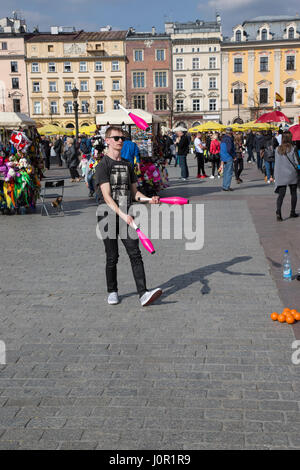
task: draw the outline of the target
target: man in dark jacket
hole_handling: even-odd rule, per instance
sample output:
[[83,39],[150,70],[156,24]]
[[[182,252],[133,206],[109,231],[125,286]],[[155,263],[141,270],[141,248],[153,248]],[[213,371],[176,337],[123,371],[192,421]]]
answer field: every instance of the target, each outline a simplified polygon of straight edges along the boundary
[[246,140],[246,144],[248,156],[247,162],[251,162],[251,161],[255,162],[254,154],[253,153],[255,136],[252,131],[251,129],[250,131],[247,135]]
[[257,168],[260,170],[262,170],[262,162],[261,153],[264,147],[265,139],[263,133],[264,132],[260,132],[256,134],[254,142],[255,150],[257,154]]
[[181,170],[181,178],[184,182],[188,179],[189,175],[189,170],[187,164],[187,156],[189,152],[189,140],[186,134],[187,133],[181,132],[183,131],[179,131],[175,133],[177,134],[177,136],[176,143],[178,148],[177,153],[179,159],[179,163]]
[[41,151],[45,164],[45,166],[49,171],[50,167],[50,143],[48,139],[44,136],[42,136],[41,139]]
[[57,138],[55,142],[53,147],[57,157],[58,163],[58,164],[61,168],[62,165],[62,162],[61,155],[63,152],[63,142],[59,135],[57,135]]

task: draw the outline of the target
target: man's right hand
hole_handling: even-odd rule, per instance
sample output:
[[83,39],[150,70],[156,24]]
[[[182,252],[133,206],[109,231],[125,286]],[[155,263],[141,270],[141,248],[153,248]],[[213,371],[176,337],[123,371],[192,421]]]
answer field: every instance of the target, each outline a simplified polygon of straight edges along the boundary
[[134,221],[133,217],[127,214],[123,213],[121,213],[120,216],[128,225],[132,225],[133,221]]

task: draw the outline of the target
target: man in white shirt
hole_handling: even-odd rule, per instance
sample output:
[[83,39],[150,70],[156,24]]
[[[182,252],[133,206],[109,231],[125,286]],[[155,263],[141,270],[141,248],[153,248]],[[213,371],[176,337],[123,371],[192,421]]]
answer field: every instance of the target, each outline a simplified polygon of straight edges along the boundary
[[202,137],[201,133],[197,133],[197,135],[194,141],[195,148],[198,167],[197,178],[205,179],[208,176],[205,174],[204,163],[204,150],[206,146],[204,142],[202,141]]

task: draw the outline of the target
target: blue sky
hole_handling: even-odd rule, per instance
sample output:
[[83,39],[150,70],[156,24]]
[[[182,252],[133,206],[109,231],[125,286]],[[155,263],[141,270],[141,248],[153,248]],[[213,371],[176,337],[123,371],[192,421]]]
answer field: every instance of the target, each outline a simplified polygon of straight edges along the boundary
[[112,25],[114,29],[126,29],[131,25],[139,31],[149,31],[154,24],[159,32],[164,30],[164,21],[191,21],[197,19],[211,20],[215,18],[216,9],[221,13],[224,34],[230,34],[233,26],[247,19],[263,15],[293,15],[300,11],[300,0],[289,0],[285,3],[281,0],[157,0],[44,0],[0,0],[0,17],[8,16],[12,10],[20,10],[26,19],[30,29],[35,25],[39,25],[41,31],[48,31],[51,25],[74,26],[78,29],[82,28],[88,31],[97,31],[101,26]]

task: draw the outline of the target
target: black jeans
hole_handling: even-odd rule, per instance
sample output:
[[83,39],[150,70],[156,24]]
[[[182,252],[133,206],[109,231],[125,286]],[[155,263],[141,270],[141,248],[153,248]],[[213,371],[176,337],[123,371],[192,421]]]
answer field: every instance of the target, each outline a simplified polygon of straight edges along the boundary
[[187,156],[183,155],[178,155],[179,161],[179,165],[181,169],[181,178],[187,179],[189,176],[189,170],[187,164]]
[[[287,186],[278,186],[276,192],[278,193],[277,204],[277,212],[281,213],[281,209],[282,205],[286,192]],[[297,184],[292,184],[294,185],[289,185],[290,189],[291,199],[291,213],[294,213],[296,209],[297,201]]]
[[197,175],[201,175],[201,171],[204,176],[205,174],[205,166],[204,168],[205,162],[204,157],[204,153],[202,153],[196,152],[197,161],[198,165],[198,170]]
[[[132,270],[138,293],[140,297],[147,291],[146,284],[146,280],[143,262],[141,252],[139,248],[139,240],[135,231],[131,228],[121,219],[115,213],[105,212],[103,216],[102,215],[98,217],[98,226],[104,243],[106,254],[106,273],[107,289],[108,293],[114,292],[118,292],[117,273],[117,265],[119,256],[118,243],[118,237],[120,237],[130,259]],[[112,234],[108,231],[113,228],[111,224],[115,224],[115,233]],[[106,216],[107,223],[103,226],[101,223]]]
[[71,178],[73,179],[80,178],[79,174],[77,170],[77,168],[69,168]]
[[241,174],[244,168],[244,165],[243,158],[238,158],[234,160],[234,166],[235,176],[236,180],[239,180]]
[[217,168],[217,172],[219,170],[220,166],[220,156],[218,154],[214,154],[216,155],[213,155],[212,164],[212,176],[215,176],[215,171]]

